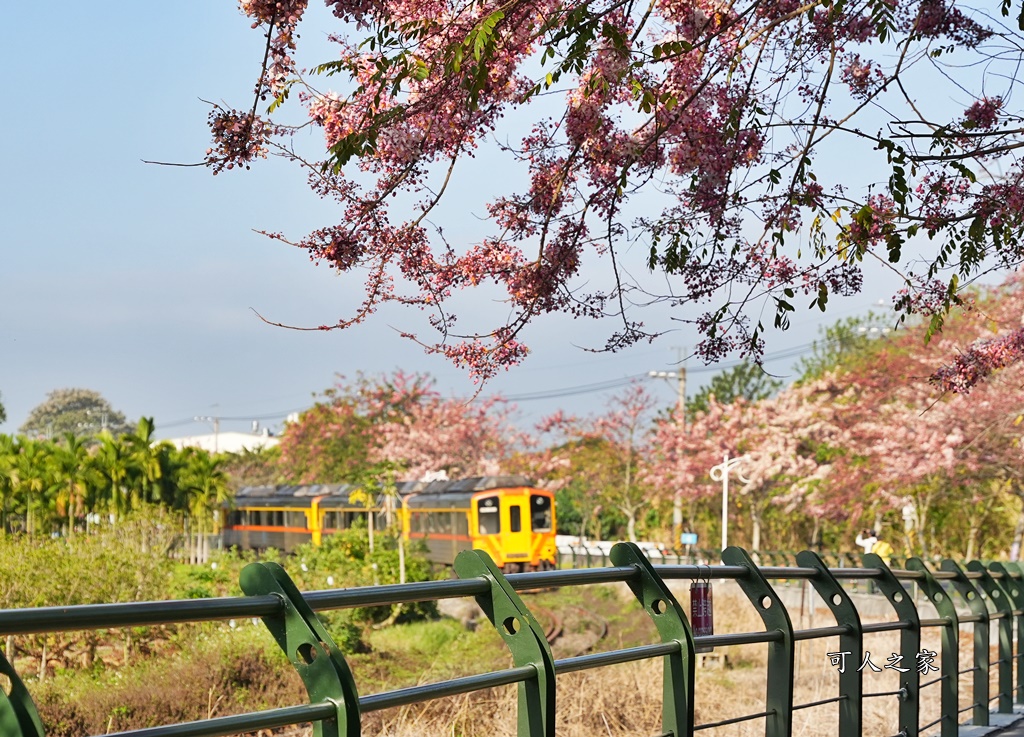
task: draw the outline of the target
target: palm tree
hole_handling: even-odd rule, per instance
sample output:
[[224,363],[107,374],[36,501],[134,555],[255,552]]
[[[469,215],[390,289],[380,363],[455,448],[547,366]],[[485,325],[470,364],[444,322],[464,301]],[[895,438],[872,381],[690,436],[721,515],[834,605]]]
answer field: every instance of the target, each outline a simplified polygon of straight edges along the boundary
[[41,520],[37,520],[37,512],[43,513],[45,517],[51,517],[46,512],[55,512],[55,496],[56,484],[50,468],[49,457],[51,453],[51,444],[47,442],[22,439],[19,443],[20,451],[16,457],[14,470],[15,478],[15,503],[24,510],[26,525],[26,532],[33,534],[38,531]]
[[18,442],[14,437],[6,435],[0,435],[0,532],[5,533],[10,531],[8,517],[14,500],[16,477],[15,470],[16,458],[19,452]]
[[227,476],[222,467],[225,462],[224,456],[212,456],[206,451],[193,448],[184,448],[179,455],[181,469],[178,481],[178,505],[187,510],[190,518],[197,523],[196,531],[200,548],[196,551],[200,560],[205,559],[205,544],[208,520],[212,517],[216,508],[231,497]]
[[130,488],[127,484],[132,468],[128,453],[123,443],[111,436],[107,435],[102,437],[101,444],[96,456],[97,464],[105,480],[105,500],[108,510],[115,515],[120,516],[134,507]]
[[87,440],[67,431],[63,438],[63,443],[54,447],[50,458],[55,482],[59,489],[57,496],[58,515],[63,510],[67,523],[67,533],[70,537],[74,532],[76,518],[90,510],[87,504],[95,499],[95,492],[102,483],[102,478],[89,451]]
[[120,436],[128,457],[130,468],[129,472],[130,478],[129,484],[135,489],[139,499],[146,502],[167,503],[171,501],[166,494],[170,491],[169,456],[170,450],[173,446],[167,443],[154,444],[153,437],[155,426],[152,418],[141,417],[134,432]]

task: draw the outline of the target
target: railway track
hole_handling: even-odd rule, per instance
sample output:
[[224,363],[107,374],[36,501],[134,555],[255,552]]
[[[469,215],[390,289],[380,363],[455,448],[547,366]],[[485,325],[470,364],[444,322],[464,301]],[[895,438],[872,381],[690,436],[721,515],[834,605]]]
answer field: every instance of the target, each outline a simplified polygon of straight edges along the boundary
[[604,618],[581,606],[569,605],[560,607],[560,612],[556,613],[546,608],[533,605],[531,609],[538,620],[544,627],[546,640],[557,657],[569,657],[586,653],[607,636],[608,624]]

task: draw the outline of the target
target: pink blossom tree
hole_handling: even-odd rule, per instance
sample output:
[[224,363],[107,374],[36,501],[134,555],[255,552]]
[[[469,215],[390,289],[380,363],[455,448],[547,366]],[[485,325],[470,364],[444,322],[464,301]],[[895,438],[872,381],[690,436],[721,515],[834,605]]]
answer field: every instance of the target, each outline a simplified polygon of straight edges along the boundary
[[599,512],[601,508],[614,509],[625,518],[626,535],[630,541],[636,541],[638,519],[642,509],[665,499],[665,495],[647,481],[646,459],[649,454],[650,415],[657,402],[641,385],[632,385],[610,400],[606,413],[582,420],[559,413],[545,420],[539,429],[543,432],[561,435],[561,441],[553,444],[541,455],[542,463],[556,482],[570,478],[589,487],[583,496],[583,524],[584,530],[590,516]]
[[[428,324],[405,334],[483,378],[522,360],[530,350],[522,341],[524,327],[551,312],[582,318],[618,317],[605,346],[612,351],[663,331],[640,322],[631,306],[664,302],[680,307],[671,318],[695,323],[704,336],[696,352],[710,362],[731,352],[760,359],[766,329],[787,327],[795,309],[825,308],[831,296],[860,292],[864,261],[878,260],[899,271],[906,286],[893,300],[900,315],[924,314],[935,334],[964,284],[988,268],[1019,265],[1024,257],[1024,173],[1015,152],[1024,144],[1019,110],[1012,104],[1021,42],[1006,0],[994,12],[953,0],[768,1],[671,0],[644,4],[614,0],[325,0],[339,23],[326,31],[337,45],[337,57],[304,71],[295,59],[306,0],[240,0],[241,10],[268,39],[253,101],[241,110],[215,107],[209,116],[214,138],[205,162],[217,173],[277,153],[306,168],[315,194],[338,201],[339,217],[304,236],[268,235],[306,250],[314,260],[360,276],[365,296],[355,313],[310,329],[332,330],[366,320],[385,302],[412,305],[428,313]],[[934,379],[960,392],[1024,354],[1020,326],[969,349]],[[470,158],[484,152],[502,167],[506,188],[473,186],[480,200],[459,203],[480,218],[480,233],[453,242],[443,202],[453,195]],[[453,302],[461,290],[496,287],[508,302],[507,321],[476,322]],[[647,280],[620,266],[626,249],[638,243],[660,279]],[[323,145],[308,153],[293,133],[311,126],[323,135]],[[939,246],[933,259],[910,258],[909,250],[926,236]],[[281,119],[291,97],[303,107],[299,116]]]
[[509,416],[513,408],[500,399],[492,398],[473,402],[458,398],[444,398],[432,390],[426,394],[401,417],[377,427],[375,446],[371,453],[371,459],[396,464],[408,478],[419,478],[428,472],[445,471],[450,478],[498,474],[503,471],[506,459],[518,448],[524,440],[511,424]]

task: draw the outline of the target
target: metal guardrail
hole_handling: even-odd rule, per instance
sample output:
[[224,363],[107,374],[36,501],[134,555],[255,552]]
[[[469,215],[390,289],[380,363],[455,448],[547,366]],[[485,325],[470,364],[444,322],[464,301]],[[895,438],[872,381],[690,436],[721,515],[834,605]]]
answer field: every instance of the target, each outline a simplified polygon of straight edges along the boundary
[[[831,568],[814,552],[797,553],[795,566],[758,566],[744,550],[732,546],[722,552],[723,566],[653,565],[636,544],[618,543],[609,553],[611,567],[503,575],[483,551],[464,551],[454,563],[459,580],[300,593],[282,567],[272,563],[252,563],[240,574],[244,597],[0,610],[0,635],[260,617],[306,684],[308,704],[118,733],[115,737],[211,737],[313,722],[315,737],[356,737],[363,713],[518,683],[518,734],[522,737],[552,737],[555,732],[555,680],[557,675],[657,657],[664,661],[662,737],[684,737],[704,729],[754,719],[764,719],[766,737],[791,735],[794,711],[830,703],[838,703],[836,733],[841,737],[862,735],[862,705],[866,698],[896,697],[901,737],[914,737],[937,725],[943,737],[957,735],[959,675],[973,672],[971,713],[974,725],[988,725],[990,701],[998,701],[998,712],[1012,713],[1014,701],[1024,704],[1024,575],[1017,564],[970,562],[966,571],[950,560],[934,571],[917,559],[908,559],[905,570],[892,570],[876,555],[864,556],[863,567]],[[514,667],[499,671],[360,697],[344,656],[314,611],[425,601],[473,595],[511,651]],[[554,660],[543,630],[517,592],[531,589],[625,582],[654,623],[661,642],[633,648]],[[899,631],[902,653],[919,653],[922,629],[935,627],[942,633],[938,676],[924,684],[914,666],[901,673],[899,690],[864,694],[862,669],[842,668],[836,697],[794,705],[794,643],[835,636],[850,663],[862,662],[865,633]],[[713,723],[694,724],[696,648],[766,642],[768,648],[766,697],[763,711]],[[687,618],[665,581],[709,578],[734,580],[765,624],[764,631],[694,637]],[[32,699],[12,665],[0,655],[0,673],[10,678],[10,694],[0,693],[0,734],[4,737],[43,737],[44,730]],[[837,625],[796,631],[770,579],[807,580],[830,608]],[[840,581],[870,579],[893,607],[897,621],[862,624],[856,605]],[[919,725],[920,692],[931,685],[941,690],[941,717],[930,724]],[[973,623],[973,667],[959,670],[960,624]],[[934,606],[939,617],[922,620],[905,582],[916,584]],[[998,660],[989,662],[989,627],[999,626]],[[998,694],[990,699],[989,668],[998,665]],[[971,613],[959,616],[951,598],[955,592]]]

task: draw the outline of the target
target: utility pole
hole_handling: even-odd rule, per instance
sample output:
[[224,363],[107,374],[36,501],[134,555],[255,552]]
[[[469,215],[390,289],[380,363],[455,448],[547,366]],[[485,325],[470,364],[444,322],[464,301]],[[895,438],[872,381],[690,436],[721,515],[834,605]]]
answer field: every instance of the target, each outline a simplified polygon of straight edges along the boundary
[[[675,379],[677,383],[677,411],[678,421],[684,432],[686,431],[686,382],[685,347],[676,347],[678,362],[676,371],[649,371],[648,376],[652,378],[662,378],[668,380]],[[674,495],[673,502],[673,546],[681,545],[682,523],[682,501],[681,494],[678,490]]]
[[212,423],[214,435],[214,452],[215,454],[219,452],[219,417],[209,416],[196,416],[193,421]]

